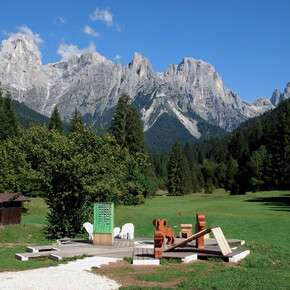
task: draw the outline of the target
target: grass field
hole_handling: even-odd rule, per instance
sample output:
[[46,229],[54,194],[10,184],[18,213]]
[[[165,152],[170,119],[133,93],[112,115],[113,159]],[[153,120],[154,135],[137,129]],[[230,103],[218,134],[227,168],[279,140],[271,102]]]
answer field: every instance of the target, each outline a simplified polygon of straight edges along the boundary
[[[235,238],[247,240],[244,249],[250,249],[252,254],[236,266],[213,260],[198,262],[186,265],[163,261],[165,265],[155,268],[153,272],[136,268],[129,264],[116,269],[114,278],[119,279],[123,275],[132,277],[128,280],[132,289],[139,289],[141,285],[149,287],[179,287],[189,289],[290,289],[290,237],[289,233],[290,225],[290,191],[280,191],[249,193],[242,196],[230,196],[221,190],[211,195],[195,194],[182,197],[171,197],[164,195],[159,195],[140,206],[120,206],[115,208],[115,226],[121,226],[127,222],[133,222],[135,226],[135,236],[153,236],[154,230],[152,222],[156,218],[166,218],[169,223],[168,227],[172,227],[175,231],[175,235],[179,234],[180,224],[187,223],[195,224],[195,213],[205,213],[207,227],[220,226],[227,238]],[[44,231],[46,207],[42,199],[36,198],[26,206],[28,212],[23,214],[21,225],[10,226],[0,230],[0,271],[16,270],[53,265],[59,263],[46,259],[23,262],[14,259],[14,253],[24,251],[26,245],[41,244],[49,244],[53,243],[45,238]],[[94,271],[109,275],[112,271],[105,268]]]

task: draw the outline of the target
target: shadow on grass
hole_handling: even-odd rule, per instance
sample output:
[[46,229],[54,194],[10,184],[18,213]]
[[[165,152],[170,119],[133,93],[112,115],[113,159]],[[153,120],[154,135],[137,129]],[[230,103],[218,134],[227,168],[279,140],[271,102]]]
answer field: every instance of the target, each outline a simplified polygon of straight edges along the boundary
[[285,194],[280,196],[274,197],[262,197],[252,198],[244,201],[247,202],[258,202],[262,203],[267,206],[269,206],[272,210],[279,211],[286,211],[290,212],[290,194]]

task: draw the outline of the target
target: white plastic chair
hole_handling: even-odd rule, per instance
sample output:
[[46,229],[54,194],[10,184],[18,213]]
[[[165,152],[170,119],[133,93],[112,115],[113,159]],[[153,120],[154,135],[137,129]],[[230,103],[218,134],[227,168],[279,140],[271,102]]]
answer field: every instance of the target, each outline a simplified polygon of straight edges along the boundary
[[114,237],[120,237],[120,227],[115,227],[114,230]]
[[93,240],[93,224],[92,224],[89,222],[85,222],[83,225],[84,229],[85,228],[89,235],[89,240]]
[[134,225],[131,223],[127,223],[123,225],[120,234],[121,239],[134,239]]

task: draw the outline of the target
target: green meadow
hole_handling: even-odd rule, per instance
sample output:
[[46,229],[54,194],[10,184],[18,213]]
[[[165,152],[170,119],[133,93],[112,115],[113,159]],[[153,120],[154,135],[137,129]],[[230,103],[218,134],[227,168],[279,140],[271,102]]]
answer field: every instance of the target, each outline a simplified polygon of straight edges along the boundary
[[[175,230],[175,235],[179,235],[180,224],[190,223],[195,224],[195,213],[205,213],[207,227],[220,226],[227,238],[243,239],[247,242],[242,248],[251,250],[251,254],[237,265],[233,265],[213,259],[186,264],[181,264],[174,261],[162,260],[162,265],[147,273],[129,264],[116,270],[116,274],[113,278],[117,279],[125,275],[130,275],[130,284],[123,287],[131,289],[148,288],[163,288],[206,289],[290,289],[290,191],[277,191],[250,193],[246,195],[232,196],[220,189],[211,195],[195,194],[179,197],[172,197],[161,193],[144,204],[137,206],[119,206],[115,208],[115,226],[121,226],[128,221],[135,224],[135,236],[148,237],[153,237],[154,229],[152,222],[154,218],[167,218],[168,226]],[[0,230],[0,271],[12,271],[51,266],[60,263],[45,258],[22,262],[14,258],[15,252],[24,252],[27,245],[33,245],[50,244],[56,241],[47,240],[44,232],[46,207],[43,199],[33,197],[31,203],[26,203],[22,218],[22,225],[8,226]],[[93,271],[107,275],[106,271],[101,268]],[[85,231],[82,237],[87,237]]]

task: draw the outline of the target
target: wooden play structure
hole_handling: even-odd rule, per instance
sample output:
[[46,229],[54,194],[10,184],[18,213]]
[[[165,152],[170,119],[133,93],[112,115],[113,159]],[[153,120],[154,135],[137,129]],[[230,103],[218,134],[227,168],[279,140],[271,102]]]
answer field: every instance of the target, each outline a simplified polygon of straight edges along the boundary
[[[165,244],[167,238],[167,244],[173,244],[175,243],[174,230],[166,227],[168,225],[168,221],[165,219],[155,219],[153,220],[153,224],[156,228],[156,231],[160,231],[161,232],[162,240],[162,245]],[[160,235],[158,232],[158,236]]]
[[[240,245],[246,242],[242,240],[232,239],[226,239],[220,227],[205,228],[206,225],[205,216],[200,213],[196,215],[196,225],[195,229],[196,233],[192,234],[192,225],[184,224],[181,226],[180,237],[175,237],[173,229],[167,228],[168,222],[166,219],[156,219],[152,222],[156,229],[154,232],[154,240],[151,238],[138,238],[134,237],[134,225],[129,223],[124,225],[122,229],[116,228],[115,236],[119,236],[114,239],[114,205],[111,203],[96,203],[94,206],[94,225],[85,222],[84,226],[89,234],[89,239],[59,239],[55,245],[33,246],[29,246],[25,253],[16,253],[15,256],[18,260],[26,261],[31,258],[50,256],[55,260],[59,260],[84,255],[101,256],[119,258],[132,258],[135,265],[159,265],[161,258],[181,259],[184,263],[199,259],[206,259],[210,257],[219,258],[227,262],[236,263],[243,259],[250,254],[249,250],[241,250],[235,249],[236,245]],[[215,238],[205,238],[211,232]],[[93,242],[91,239],[93,234]],[[232,248],[228,245],[231,244]]]
[[190,224],[181,224],[180,238],[187,238],[191,236],[192,236],[192,225]]
[[[162,258],[164,253],[179,249],[181,251],[185,246],[195,240],[195,246],[191,245],[189,249],[193,251],[196,249],[201,250],[206,250],[205,245],[205,236],[210,233],[213,234],[222,256],[226,256],[232,253],[232,251],[220,227],[214,227],[205,229],[206,223],[204,214],[198,213],[196,216],[196,228],[195,226],[196,233],[192,235],[188,236],[190,228],[188,225],[182,225],[181,230],[180,241],[175,244],[174,240],[171,236],[168,243],[165,246],[165,238],[167,238],[167,230],[172,230],[164,227],[168,225],[167,220],[161,219],[154,219],[153,224],[158,229],[155,231],[154,246],[154,258]],[[188,251],[188,248],[186,250]]]
[[[206,225],[205,217],[204,214],[200,213],[197,213],[196,218],[196,222],[195,233],[197,233],[203,231]],[[196,244],[197,248],[204,248],[204,241],[205,237],[204,235],[198,238],[197,237]]]

